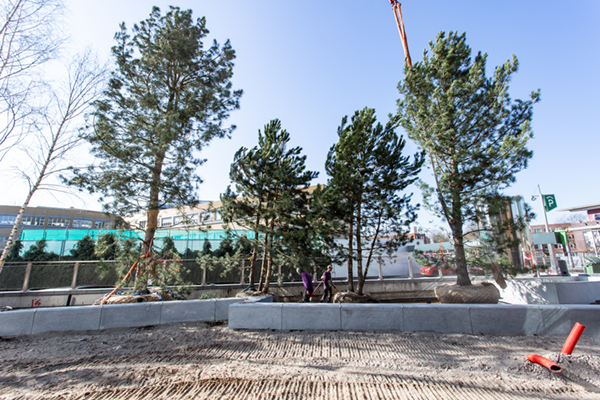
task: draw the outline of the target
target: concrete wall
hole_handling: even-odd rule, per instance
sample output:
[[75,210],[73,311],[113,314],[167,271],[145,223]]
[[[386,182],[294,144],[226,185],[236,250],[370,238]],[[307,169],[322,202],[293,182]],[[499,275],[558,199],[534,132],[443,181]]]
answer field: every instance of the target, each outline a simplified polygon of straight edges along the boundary
[[[74,289],[66,288],[62,289],[31,291],[0,292],[0,305],[9,306],[15,309],[47,307],[60,307],[68,305],[73,306],[90,305],[110,292],[113,288],[93,289]],[[368,280],[365,284],[365,291],[382,300],[407,298],[409,299],[422,297],[429,298],[435,297],[433,290],[438,284],[450,284],[455,281],[455,277],[444,277],[443,279],[437,278]],[[228,298],[235,297],[238,292],[247,287],[247,285],[218,285],[196,286],[188,298],[193,301],[203,295],[210,295],[216,298]],[[281,297],[286,301],[297,301],[301,299],[303,287],[301,282],[289,282],[281,285],[271,284],[270,293]],[[347,283],[341,282],[335,282],[340,291],[347,291]],[[319,293],[315,294],[314,300],[320,298],[323,289],[319,289]]]
[[600,338],[600,306],[513,305],[409,304],[309,304],[267,303],[242,304],[230,305],[229,316],[229,328],[234,329],[326,330],[374,331],[428,332],[478,334],[525,335],[568,335],[575,322],[579,322],[587,327],[584,334]]
[[507,281],[507,288],[503,290],[499,288],[502,301],[509,304],[575,304],[588,305],[600,300],[600,281],[592,279],[588,281],[578,280],[586,277],[566,277],[560,280],[554,279],[516,279]]
[[[508,304],[590,304],[600,299],[600,277],[573,276],[569,277],[554,276],[537,279],[517,279],[507,280],[508,288],[504,290],[500,289],[501,301]],[[27,309],[45,307],[61,307],[67,305],[74,306],[91,305],[113,289],[105,289],[66,289],[14,292],[0,292],[0,305],[9,306],[15,309]],[[364,291],[383,301],[391,300],[435,299],[434,288],[444,284],[454,284],[456,277],[448,276],[439,278],[366,280]],[[218,298],[232,298],[247,285],[207,285],[209,286],[195,286],[189,300],[197,299],[203,295],[212,295]],[[301,299],[303,287],[301,282],[293,282],[280,285],[271,284],[270,293],[280,297],[285,301],[296,302]],[[347,291],[347,283],[335,282],[340,291]],[[318,301],[322,293],[322,288],[313,296],[313,301]]]
[[81,306],[45,308],[0,312],[0,337],[33,334],[54,331],[75,331],[96,330],[112,328],[124,328],[196,321],[214,322],[227,320],[229,316],[229,306],[234,303],[247,302],[272,301],[272,296],[262,297],[198,300],[120,304],[97,306]]

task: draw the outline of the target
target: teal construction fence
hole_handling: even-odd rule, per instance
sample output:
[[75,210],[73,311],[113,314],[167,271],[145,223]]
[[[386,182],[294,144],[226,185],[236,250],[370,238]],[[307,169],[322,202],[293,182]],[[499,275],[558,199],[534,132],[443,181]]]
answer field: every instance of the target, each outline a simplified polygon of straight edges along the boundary
[[[132,238],[141,241],[145,232],[129,230],[124,231],[114,230],[94,230],[74,229],[56,230],[58,229],[44,230],[31,229],[33,230],[23,230],[21,234],[20,239],[23,244],[22,254],[40,240],[45,239],[47,244],[46,251],[56,253],[61,257],[66,255],[70,255],[70,250],[74,248],[79,240],[88,235],[95,240],[100,236],[109,233],[113,233],[123,238]],[[156,230],[154,244],[157,249],[162,249],[164,239],[171,236],[178,252],[183,253],[188,249],[195,251],[202,250],[205,239],[210,242],[213,250],[219,247],[221,241],[227,237],[226,231],[222,230],[201,231],[197,230],[169,229]],[[255,234],[251,231],[240,230],[230,231],[233,238],[245,236],[249,239],[253,239]]]

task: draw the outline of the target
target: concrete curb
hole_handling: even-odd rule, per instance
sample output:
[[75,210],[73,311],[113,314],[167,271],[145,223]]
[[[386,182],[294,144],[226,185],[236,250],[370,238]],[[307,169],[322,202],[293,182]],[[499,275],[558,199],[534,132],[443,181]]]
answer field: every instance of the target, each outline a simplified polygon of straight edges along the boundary
[[271,296],[264,297],[238,298],[137,303],[96,306],[54,307],[0,312],[0,337],[28,335],[49,332],[98,330],[113,328],[125,328],[194,321],[205,322],[212,322],[229,320],[229,305],[243,302],[248,304],[273,301]]
[[229,306],[229,329],[322,330],[379,331],[422,332],[513,335],[568,335],[576,321],[586,326],[585,335],[600,338],[600,307],[591,305],[515,305],[457,304],[326,304],[262,303],[249,304],[240,303]]

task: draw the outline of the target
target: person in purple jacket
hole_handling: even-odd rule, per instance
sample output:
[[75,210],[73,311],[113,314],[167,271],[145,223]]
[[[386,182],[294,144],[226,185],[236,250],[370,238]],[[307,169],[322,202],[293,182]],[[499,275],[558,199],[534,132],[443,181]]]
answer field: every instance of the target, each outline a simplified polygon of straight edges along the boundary
[[331,302],[332,300],[332,291],[335,286],[333,283],[331,275],[332,267],[333,266],[328,266],[326,271],[323,274],[321,278],[324,287],[324,291],[323,296],[321,300],[321,302]]
[[303,302],[310,302],[310,299],[314,291],[311,275],[304,271],[301,271],[300,268],[297,268],[297,271],[301,276],[305,290],[303,296]]

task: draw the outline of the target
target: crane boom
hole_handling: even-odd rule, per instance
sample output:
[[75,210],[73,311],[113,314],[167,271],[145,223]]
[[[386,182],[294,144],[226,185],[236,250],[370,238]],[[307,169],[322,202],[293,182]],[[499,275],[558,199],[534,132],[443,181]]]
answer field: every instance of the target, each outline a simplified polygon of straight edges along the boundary
[[412,65],[412,63],[408,47],[407,39],[403,21],[401,10],[401,4],[396,0],[390,0],[398,29],[402,43],[407,64],[410,68]]

